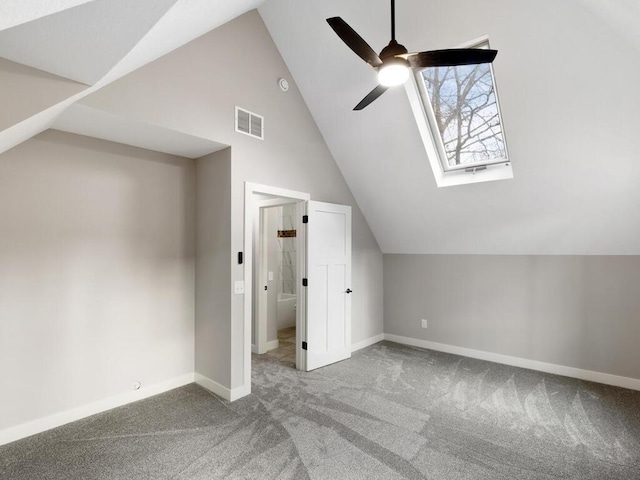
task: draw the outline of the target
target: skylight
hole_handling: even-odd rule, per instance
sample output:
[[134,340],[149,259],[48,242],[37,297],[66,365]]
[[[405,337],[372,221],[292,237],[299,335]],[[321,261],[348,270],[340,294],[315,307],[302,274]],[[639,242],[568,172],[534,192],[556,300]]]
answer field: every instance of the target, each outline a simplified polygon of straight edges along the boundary
[[[438,186],[452,185],[508,178],[513,178],[505,141],[492,64],[439,67],[429,67],[415,72],[414,95],[408,94],[423,137],[428,156],[437,158],[434,170]],[[472,48],[489,48],[488,39],[466,46]],[[493,168],[490,174],[484,171],[493,166],[501,170]]]

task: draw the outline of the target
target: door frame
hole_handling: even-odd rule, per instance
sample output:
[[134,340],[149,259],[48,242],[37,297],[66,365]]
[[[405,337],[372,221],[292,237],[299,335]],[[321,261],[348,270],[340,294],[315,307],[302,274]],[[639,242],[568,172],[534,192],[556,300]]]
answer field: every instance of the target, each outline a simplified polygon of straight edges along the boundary
[[[300,228],[302,217],[306,212],[306,206],[311,194],[302,192],[249,182],[245,182],[244,215],[244,283],[245,287],[244,300],[244,329],[243,336],[244,386],[247,394],[251,392],[251,364],[252,303],[254,299],[253,288],[253,266],[254,262],[253,253],[253,247],[256,233],[254,227],[254,219],[258,208],[257,203],[266,199],[257,197],[266,195],[275,198],[283,198],[296,202],[297,221],[298,225],[297,274],[298,279],[305,277],[306,261],[305,257],[306,247],[306,241],[304,229]],[[304,337],[306,302],[305,293],[302,288],[297,288],[296,329],[296,364],[298,369],[304,369],[306,361],[301,352],[301,342]]]

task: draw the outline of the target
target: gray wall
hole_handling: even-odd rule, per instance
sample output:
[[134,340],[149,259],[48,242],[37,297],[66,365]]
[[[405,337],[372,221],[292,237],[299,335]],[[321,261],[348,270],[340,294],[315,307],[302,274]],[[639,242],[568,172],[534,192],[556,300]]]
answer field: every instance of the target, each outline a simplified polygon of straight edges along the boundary
[[[384,255],[384,291],[385,333],[448,344],[633,378],[640,378],[640,260],[639,256],[525,256],[461,255]],[[428,318],[429,325],[426,330],[420,328],[420,318]]]
[[[313,199],[353,206],[353,300],[352,340],[357,342],[382,332],[382,256],[381,251],[351,193],[258,13],[251,11],[98,91],[85,99],[83,103],[141,121],[175,129],[232,146],[231,184],[231,257],[244,249],[244,182],[248,181],[310,193]],[[231,324],[231,341],[222,344],[224,362],[214,368],[231,372],[231,384],[226,383],[227,374],[209,378],[233,389],[244,384],[243,346],[243,295],[233,295],[231,317],[218,326],[226,338],[226,330]],[[265,116],[265,140],[261,141],[234,132],[234,109],[236,105]],[[231,282],[243,279],[243,266],[232,261]],[[291,86],[287,94],[279,90],[277,80],[281,77],[287,78]]]
[[227,148],[196,160],[197,185],[196,216],[196,273],[195,318],[195,371],[200,374],[223,385],[229,385],[230,377],[228,368],[223,368],[227,360],[228,345],[231,340],[228,320],[231,310],[231,298],[232,292],[230,279],[231,265],[230,202],[231,149]]
[[0,92],[2,92],[2,108],[0,108],[0,132],[20,122],[45,109],[54,105],[89,87],[68,79],[59,77],[45,72],[0,58]]
[[194,161],[56,131],[48,131],[0,155],[0,430],[130,391],[138,380],[144,387],[194,372],[194,202],[195,174]]

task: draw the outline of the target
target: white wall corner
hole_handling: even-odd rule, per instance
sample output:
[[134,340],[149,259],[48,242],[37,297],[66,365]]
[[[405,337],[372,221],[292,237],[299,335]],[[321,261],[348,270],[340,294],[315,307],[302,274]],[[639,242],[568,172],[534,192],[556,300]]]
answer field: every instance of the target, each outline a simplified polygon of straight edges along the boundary
[[268,341],[267,344],[267,351],[270,351],[279,348],[279,340],[274,340],[272,341]]
[[194,373],[189,373],[166,381],[143,387],[139,389],[113,396],[75,408],[44,417],[0,431],[0,446],[18,440],[100,413],[172,390],[194,382]]
[[495,353],[439,343],[418,339],[390,334],[384,334],[384,339],[396,343],[428,349],[512,366],[598,383],[640,391],[640,379],[625,377],[604,373],[586,370],[528,359]]

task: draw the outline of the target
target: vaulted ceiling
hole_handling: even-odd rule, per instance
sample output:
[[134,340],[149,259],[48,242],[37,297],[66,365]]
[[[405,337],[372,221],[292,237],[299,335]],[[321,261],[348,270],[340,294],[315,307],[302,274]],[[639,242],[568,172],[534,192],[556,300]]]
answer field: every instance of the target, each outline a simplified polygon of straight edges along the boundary
[[360,113],[351,109],[376,84],[375,73],[350,51],[327,25],[326,18],[340,15],[378,51],[389,42],[389,0],[135,0],[3,0],[0,4],[0,82],[4,87],[0,126],[0,153],[50,127],[195,158],[223,147],[210,139],[197,138],[91,108],[78,102],[98,89],[251,9],[257,7],[384,253],[541,254],[640,254],[640,172],[635,137],[640,129],[640,96],[635,89],[640,82],[640,8],[634,0],[480,0],[397,0],[397,38],[412,51],[454,47],[487,34],[498,55],[494,65],[514,179],[437,189],[404,89],[397,86]]
[[634,136],[640,127],[640,96],[635,88],[640,82],[639,44],[635,42],[640,22],[638,5],[631,1],[575,0],[571,1],[455,0],[397,0],[396,37],[411,51],[454,47],[487,34],[498,54],[494,65],[514,179],[437,189],[404,90],[397,87],[360,112],[350,110],[376,83],[374,72],[341,42],[325,22],[327,17],[341,16],[378,52],[390,39],[389,0],[327,0],[323,1],[269,0],[259,9],[333,154],[384,252],[393,253],[544,254],[640,254],[640,191],[637,187],[640,171]]
[[54,128],[190,157],[212,152],[224,146],[210,140],[193,138],[180,132],[168,133],[164,130],[86,108],[70,107],[102,87],[261,4],[263,0],[122,0],[3,0],[0,4],[0,83],[3,87],[3,110],[0,114],[0,153],[47,129]]

